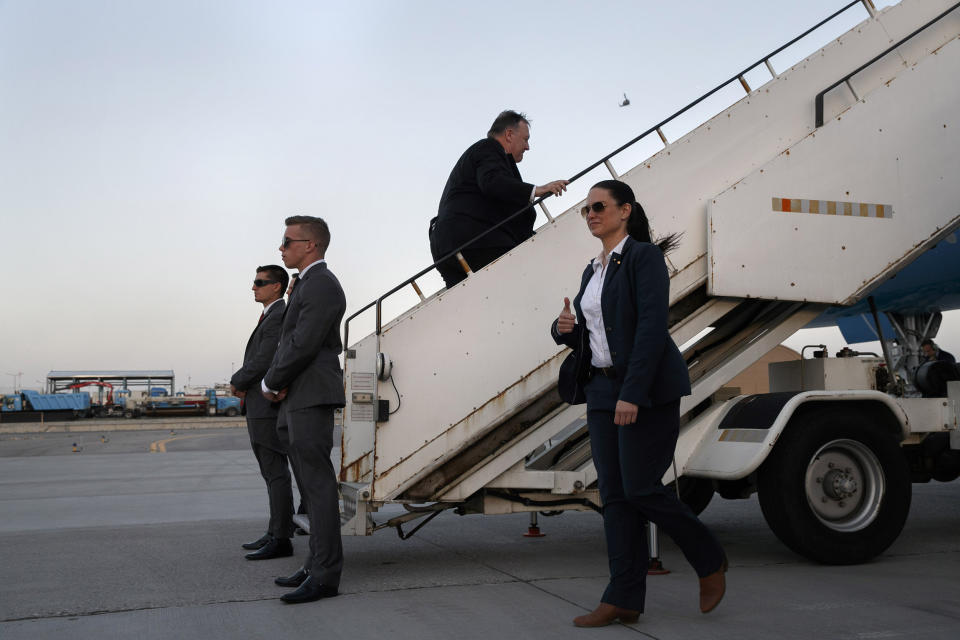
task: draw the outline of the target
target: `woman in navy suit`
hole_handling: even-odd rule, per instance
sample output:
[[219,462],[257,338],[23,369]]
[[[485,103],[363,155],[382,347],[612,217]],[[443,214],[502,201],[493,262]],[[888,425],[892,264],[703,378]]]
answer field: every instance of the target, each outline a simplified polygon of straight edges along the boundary
[[663,254],[677,245],[675,235],[652,244],[646,215],[628,185],[613,179],[594,184],[582,212],[591,233],[602,242],[602,251],[585,269],[572,314],[568,298],[551,331],[556,342],[575,348],[580,374],[560,384],[576,384],[579,394],[565,394],[565,400],[585,393],[593,459],[597,470],[611,578],[596,610],[574,619],[574,625],[585,627],[605,626],[616,620],[635,623],[644,609],[645,583],[649,560],[644,522],[653,522],[676,542],[700,578],[700,609],[705,613],[717,606],[725,590],[726,557],[717,539],[660,479],[670,466],[678,436],[680,398],[691,393],[687,366],[667,330],[669,279]]

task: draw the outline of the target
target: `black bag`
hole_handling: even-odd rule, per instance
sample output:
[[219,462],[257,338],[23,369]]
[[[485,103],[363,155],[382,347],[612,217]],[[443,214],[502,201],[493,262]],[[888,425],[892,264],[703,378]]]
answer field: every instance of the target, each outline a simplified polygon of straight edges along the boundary
[[587,333],[586,328],[581,328],[578,346],[569,353],[561,365],[558,377],[558,392],[562,400],[571,405],[582,404],[586,402],[585,387],[589,379],[592,354],[586,339]]
[[[572,350],[567,356],[561,365],[558,378],[558,392],[563,401],[572,405],[582,404],[586,402],[586,398],[584,388],[588,380],[589,372],[589,352],[585,353],[581,350]],[[587,355],[587,363],[582,362],[582,355]]]

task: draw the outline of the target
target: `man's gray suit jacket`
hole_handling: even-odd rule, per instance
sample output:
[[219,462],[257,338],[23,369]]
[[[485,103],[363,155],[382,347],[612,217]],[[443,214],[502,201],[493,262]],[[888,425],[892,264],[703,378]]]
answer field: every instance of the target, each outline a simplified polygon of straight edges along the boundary
[[284,402],[287,411],[322,405],[341,408],[345,403],[344,385],[338,357],[342,350],[340,324],[346,308],[345,295],[337,279],[323,262],[313,266],[299,279],[290,296],[282,322],[280,342],[272,363],[264,378],[267,388],[279,391],[287,388],[288,394]]

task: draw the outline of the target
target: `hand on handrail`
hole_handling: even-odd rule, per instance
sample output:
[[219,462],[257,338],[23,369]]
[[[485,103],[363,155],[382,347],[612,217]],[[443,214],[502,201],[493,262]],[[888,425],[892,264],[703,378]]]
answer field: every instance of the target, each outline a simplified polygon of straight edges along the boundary
[[540,197],[548,194],[552,194],[558,196],[564,192],[569,182],[568,180],[556,180],[544,185],[535,187],[534,197]]

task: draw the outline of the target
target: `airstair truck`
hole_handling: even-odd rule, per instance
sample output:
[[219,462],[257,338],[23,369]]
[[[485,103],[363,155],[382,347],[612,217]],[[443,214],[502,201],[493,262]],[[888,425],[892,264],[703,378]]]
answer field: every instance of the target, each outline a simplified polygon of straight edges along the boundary
[[[909,510],[911,486],[930,466],[922,445],[933,434],[945,435],[950,452],[960,449],[957,424],[960,389],[952,382],[948,398],[907,398],[889,392],[876,359],[844,359],[848,374],[834,376],[835,359],[803,360],[804,371],[777,375],[778,392],[719,401],[716,392],[744,369],[829,308],[856,303],[938,243],[955,236],[960,220],[960,85],[960,12],[957,4],[938,0],[907,0],[879,12],[866,0],[844,7],[870,12],[861,24],[783,72],[775,72],[770,54],[723,85],[740,83],[748,94],[680,139],[668,141],[663,128],[695,102],[574,177],[592,182],[612,175],[630,183],[647,212],[655,235],[683,231],[681,247],[667,256],[671,275],[670,330],[688,363],[693,391],[681,404],[682,430],[669,482],[676,478],[702,496],[745,497],[757,491],[766,520],[781,540],[801,554],[826,563],[860,563],[880,553],[898,536]],[[566,406],[556,393],[557,370],[566,354],[549,337],[548,328],[597,247],[578,214],[579,204],[546,222],[532,238],[452,288],[426,298],[411,278],[345,321],[345,406],[340,471],[344,534],[362,535],[405,524],[452,508],[463,514],[596,509],[599,504],[582,406]],[[618,152],[656,132],[665,148],[620,176],[614,166]],[[392,320],[383,321],[384,299],[412,287],[421,301]],[[349,335],[359,313],[374,314],[375,331],[352,344]],[[765,65],[773,78],[752,90],[744,75]],[[377,512],[388,503],[403,504],[406,512],[391,518]],[[949,465],[937,477],[956,477]]]

